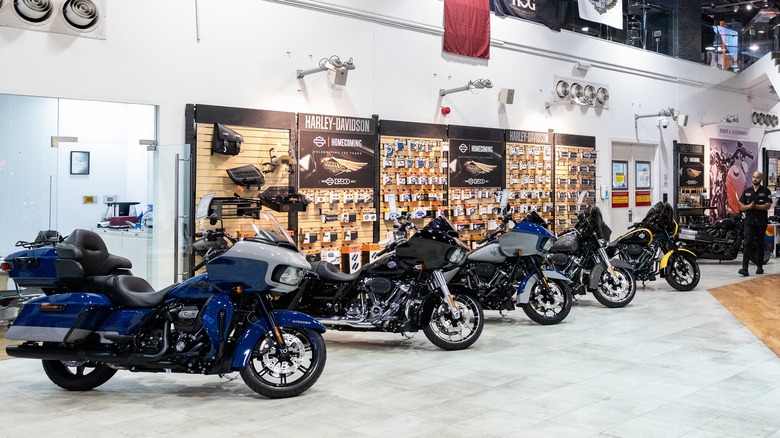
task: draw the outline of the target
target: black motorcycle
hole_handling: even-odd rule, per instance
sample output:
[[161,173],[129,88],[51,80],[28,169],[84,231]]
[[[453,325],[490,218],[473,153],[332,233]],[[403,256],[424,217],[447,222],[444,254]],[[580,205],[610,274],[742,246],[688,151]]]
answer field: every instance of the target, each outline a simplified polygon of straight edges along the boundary
[[636,293],[636,283],[632,273],[633,265],[618,259],[611,260],[605,251],[611,235],[611,230],[604,222],[600,209],[595,205],[586,207],[584,211],[578,215],[578,221],[574,228],[560,235],[550,250],[550,260],[556,268],[573,281],[572,291],[573,295],[583,295],[588,291],[592,292],[595,298],[606,307],[615,308],[627,306],[634,298]]
[[[741,213],[732,218],[721,219],[709,224],[703,224],[689,225],[681,229],[679,238],[686,248],[694,252],[701,259],[732,260],[737,258],[743,246],[744,234],[744,221],[743,214]],[[767,264],[771,256],[771,248],[764,248],[763,265]]]
[[458,238],[458,233],[446,218],[438,217],[406,239],[406,232],[415,228],[411,222],[398,224],[394,240],[380,253],[379,258],[352,274],[343,273],[335,265],[325,262],[313,262],[311,272],[307,275],[298,291],[275,302],[275,307],[301,311],[317,318],[323,325],[337,330],[412,333],[421,329],[433,344],[445,350],[458,350],[467,348],[479,338],[484,326],[483,309],[470,290],[460,285],[447,285],[442,271],[456,269],[465,259],[468,249]]
[[696,254],[688,249],[679,247],[677,239],[679,227],[674,218],[672,207],[668,203],[657,202],[648,212],[643,221],[632,225],[627,233],[608,245],[607,254],[611,257],[617,256],[622,260],[632,264],[634,268],[633,273],[636,279],[643,282],[656,280],[656,274],[665,279],[674,288],[680,291],[689,291],[696,287],[700,279],[700,272]]

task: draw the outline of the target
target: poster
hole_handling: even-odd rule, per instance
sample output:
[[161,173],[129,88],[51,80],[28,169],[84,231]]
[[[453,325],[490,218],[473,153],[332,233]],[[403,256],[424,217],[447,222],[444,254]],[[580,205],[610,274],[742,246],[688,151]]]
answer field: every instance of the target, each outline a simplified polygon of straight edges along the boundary
[[678,172],[679,187],[700,188],[704,187],[704,145],[677,143],[679,157],[678,160],[679,166]]
[[651,163],[646,161],[638,161],[635,163],[636,167],[636,179],[635,189],[647,189],[651,188]]
[[374,153],[376,133],[376,121],[372,119],[306,114],[299,114],[299,134],[300,156],[299,164],[300,180],[300,187],[304,189],[319,188],[370,188],[374,187],[375,163]]
[[629,206],[629,191],[616,191],[612,193],[612,208],[623,208]]
[[491,187],[502,187],[503,183],[502,178],[503,154],[505,148],[503,142],[487,141],[450,139],[450,186],[464,188]]
[[715,219],[719,219],[736,215],[739,211],[739,205],[738,201],[742,193],[752,182],[752,174],[757,171],[758,153],[758,143],[731,139],[718,139],[712,138],[710,142],[710,181],[711,205],[714,209]]
[[628,177],[627,175],[628,163],[624,161],[612,161],[612,189],[628,189]]

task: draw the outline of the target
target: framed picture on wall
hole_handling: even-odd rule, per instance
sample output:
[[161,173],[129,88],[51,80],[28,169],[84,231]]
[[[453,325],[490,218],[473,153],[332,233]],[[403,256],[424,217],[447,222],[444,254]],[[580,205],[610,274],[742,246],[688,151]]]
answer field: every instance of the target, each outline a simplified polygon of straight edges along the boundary
[[86,151],[71,151],[70,156],[70,175],[89,175],[90,171],[90,152]]
[[636,169],[635,168],[636,182],[636,189],[647,189],[651,188],[651,163],[646,161],[638,161],[635,163]]
[[612,161],[612,186],[613,190],[620,189],[628,189],[628,174],[627,176],[628,162],[626,161]]

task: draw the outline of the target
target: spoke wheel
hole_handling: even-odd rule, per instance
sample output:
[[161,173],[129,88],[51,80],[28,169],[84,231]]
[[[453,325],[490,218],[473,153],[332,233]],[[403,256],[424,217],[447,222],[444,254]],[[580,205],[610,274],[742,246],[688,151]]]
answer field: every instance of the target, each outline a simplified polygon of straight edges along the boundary
[[680,291],[689,291],[695,288],[699,282],[700,278],[700,270],[698,264],[694,258],[688,254],[673,255],[670,258],[669,263],[666,267],[666,272],[665,276],[667,281],[671,286]]
[[549,297],[545,294],[542,284],[538,281],[533,285],[528,303],[522,305],[524,311],[528,317],[538,324],[547,325],[556,324],[564,320],[571,310],[572,302],[572,296],[568,287],[561,280],[553,279],[548,279],[549,288],[551,293]]
[[45,372],[52,382],[64,389],[72,391],[85,391],[93,389],[101,385],[110,379],[118,370],[111,368],[104,364],[84,361],[76,362],[69,361],[43,360],[42,364]]
[[281,351],[271,334],[260,339],[254,348],[250,362],[240,372],[242,378],[249,387],[256,392],[268,398],[283,398],[299,395],[311,387],[318,379],[323,371],[327,355],[325,345],[321,335],[313,330],[295,327],[280,327],[288,352]]
[[624,268],[620,267],[614,267],[615,273],[614,279],[609,271],[603,272],[598,286],[593,293],[595,298],[603,305],[607,307],[614,308],[624,307],[630,303],[634,298],[636,293],[636,282],[631,272]]
[[433,344],[445,350],[460,350],[469,347],[479,338],[484,326],[484,315],[480,303],[471,296],[457,294],[452,296],[460,315],[459,319],[453,319],[449,306],[442,302],[438,303],[431,316],[429,323],[423,327],[424,334]]

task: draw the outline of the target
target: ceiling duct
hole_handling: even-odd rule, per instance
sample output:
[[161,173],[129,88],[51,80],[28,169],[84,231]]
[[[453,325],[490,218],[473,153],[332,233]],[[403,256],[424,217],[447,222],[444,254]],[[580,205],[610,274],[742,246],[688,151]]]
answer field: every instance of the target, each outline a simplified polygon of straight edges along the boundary
[[0,0],[0,26],[55,33],[100,39],[105,39],[105,28],[106,4],[105,0]]

